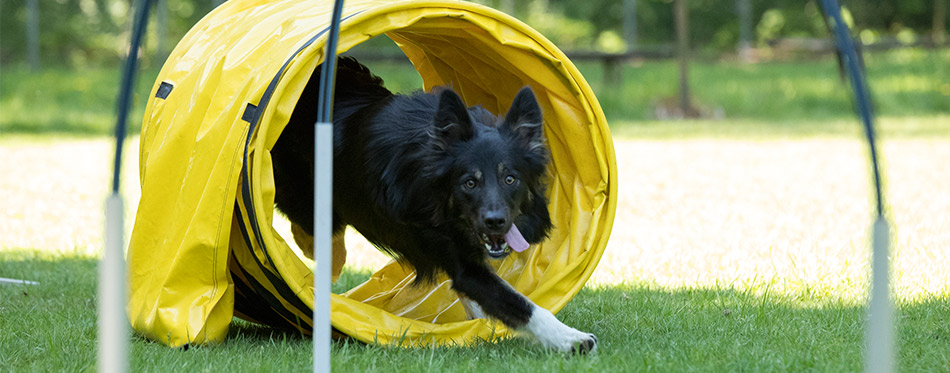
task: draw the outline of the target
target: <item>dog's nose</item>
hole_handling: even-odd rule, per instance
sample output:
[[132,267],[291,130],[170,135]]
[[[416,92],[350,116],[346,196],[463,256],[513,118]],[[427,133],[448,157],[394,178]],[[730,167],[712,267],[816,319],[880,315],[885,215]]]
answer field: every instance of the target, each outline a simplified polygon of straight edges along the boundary
[[485,215],[484,222],[486,228],[491,230],[498,231],[504,228],[507,222],[507,217],[500,212],[490,212]]

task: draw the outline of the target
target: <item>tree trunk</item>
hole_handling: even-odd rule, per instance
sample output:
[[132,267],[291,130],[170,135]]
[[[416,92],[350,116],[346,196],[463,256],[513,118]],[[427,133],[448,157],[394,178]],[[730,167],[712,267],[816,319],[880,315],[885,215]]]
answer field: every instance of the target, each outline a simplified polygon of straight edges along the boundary
[[688,76],[689,47],[688,42],[688,21],[687,0],[674,0],[674,10],[679,66],[679,102],[683,117],[689,117],[691,112],[690,91]]
[[168,36],[168,0],[155,0],[156,26],[156,51],[155,56],[156,66],[163,66],[165,61],[169,54],[167,42]]
[[945,26],[946,12],[946,7],[948,0],[934,0],[934,14],[932,32],[933,42],[937,45],[943,44],[945,40],[946,30]]
[[753,58],[751,46],[752,14],[751,0],[737,0],[737,9],[739,25],[739,34],[738,53],[741,61],[746,62],[751,62]]
[[626,45],[629,50],[635,50],[637,42],[637,31],[636,12],[637,0],[623,0],[623,33]]
[[[117,24],[113,18],[111,13],[109,10],[109,1],[105,0],[96,0],[95,3],[96,7],[99,17],[106,26],[106,31],[112,32],[116,32],[120,29]],[[130,3],[130,10],[132,5]]]
[[39,70],[40,66],[39,47],[39,19],[38,0],[27,0],[27,18],[26,22],[27,30],[27,59],[31,70],[35,72]]

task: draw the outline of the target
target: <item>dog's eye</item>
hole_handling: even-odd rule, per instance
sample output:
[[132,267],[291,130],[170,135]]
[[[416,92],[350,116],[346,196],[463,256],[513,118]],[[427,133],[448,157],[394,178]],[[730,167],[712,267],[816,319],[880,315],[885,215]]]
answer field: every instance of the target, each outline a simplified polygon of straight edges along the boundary
[[464,186],[469,189],[471,189],[475,188],[476,184],[476,181],[473,179],[468,179],[464,182]]
[[509,185],[513,184],[515,182],[515,178],[514,177],[509,175],[505,179],[505,183]]

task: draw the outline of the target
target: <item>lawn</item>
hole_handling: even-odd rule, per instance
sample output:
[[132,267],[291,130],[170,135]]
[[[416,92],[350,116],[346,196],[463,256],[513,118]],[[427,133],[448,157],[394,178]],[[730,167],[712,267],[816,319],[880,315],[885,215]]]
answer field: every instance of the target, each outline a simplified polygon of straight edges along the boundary
[[[564,357],[516,339],[477,346],[404,349],[338,341],[332,350],[333,366],[341,371],[474,371],[497,370],[548,371],[861,371],[869,261],[868,235],[872,217],[866,149],[842,84],[814,82],[837,76],[831,60],[754,65],[698,64],[694,70],[701,102],[722,106],[727,119],[668,122],[651,118],[649,103],[671,93],[660,75],[676,76],[669,62],[627,66],[624,97],[634,104],[611,113],[619,175],[618,211],[606,253],[588,285],[557,316],[566,323],[599,336],[599,352],[588,356]],[[0,371],[93,371],[96,357],[96,264],[102,249],[103,205],[109,186],[112,144],[107,137],[118,74],[106,69],[83,72],[53,69],[35,75],[17,67],[0,67],[0,195],[0,277],[37,281],[38,285],[0,285]],[[892,276],[896,304],[900,371],[950,371],[950,225],[950,108],[949,53],[901,51],[869,57],[868,65],[879,111],[888,218],[892,224]],[[309,371],[312,340],[245,322],[235,322],[225,344],[180,351],[132,336],[131,358],[134,371]],[[387,260],[352,234],[345,283],[358,281]],[[137,137],[128,142],[123,187],[129,229],[137,200]],[[373,68],[404,91],[414,82],[399,66]],[[147,72],[139,85],[139,98],[146,93],[156,72]],[[596,87],[598,66],[581,66]],[[776,94],[781,85],[794,87],[795,95]],[[728,89],[737,78],[749,89]],[[744,103],[751,99],[762,99],[759,105]]]
[[[333,346],[333,365],[337,370],[358,372],[479,371],[519,370],[526,371],[746,371],[781,370],[858,371],[861,365],[864,311],[857,305],[822,299],[820,305],[810,304],[809,299],[796,299],[779,295],[756,295],[741,286],[672,288],[640,283],[588,287],[558,316],[571,325],[597,333],[602,344],[595,355],[571,358],[549,353],[521,341],[513,340],[467,348],[401,349],[342,342]],[[31,287],[3,287],[0,292],[3,297],[0,342],[0,367],[7,371],[92,371],[95,357],[95,262],[93,258],[20,251],[3,251],[0,273],[42,280],[42,285]],[[241,322],[234,326],[225,345],[179,351],[135,337],[132,341],[132,371],[309,371],[312,342],[296,335],[277,332]],[[900,312],[901,371],[947,371],[950,355],[947,299],[933,298],[902,304]],[[807,298],[821,299],[829,294],[814,294]]]
[[[852,119],[848,86],[842,82],[834,58],[804,61],[751,64],[718,63],[698,61],[690,65],[695,100],[703,107],[721,113],[723,119],[714,121],[703,133],[714,132],[723,125],[730,129],[733,121],[741,124],[736,133],[746,132],[750,127],[761,127],[769,131],[801,131],[801,122],[823,126],[830,121],[833,128],[814,128],[817,132],[844,131],[854,127],[839,124]],[[0,133],[41,133],[108,134],[115,122],[115,101],[120,76],[118,68],[90,68],[79,71],[53,67],[33,74],[24,66],[0,66]],[[950,48],[936,51],[905,49],[865,55],[869,80],[878,114],[887,117],[927,117],[946,121],[950,111]],[[595,91],[613,129],[619,132],[642,129],[655,132],[667,122],[656,122],[655,104],[670,100],[676,93],[677,70],[674,61],[643,61],[626,64],[623,71],[623,85],[617,90],[604,85],[600,63],[579,62],[578,67]],[[405,92],[421,87],[421,80],[408,63],[364,61],[394,91]],[[135,92],[137,104],[144,102],[158,73],[157,69],[146,69],[140,74]],[[131,116],[132,132],[136,131],[144,109],[140,104]],[[751,122],[753,126],[740,126]]]
[[[614,231],[604,257],[588,286],[558,315],[565,323],[597,334],[602,344],[593,356],[568,358],[548,353],[524,341],[512,340],[468,348],[402,349],[338,342],[333,349],[333,366],[352,371],[471,371],[489,369],[629,371],[633,370],[789,370],[860,371],[868,261],[867,236],[871,219],[864,147],[856,138],[811,135],[798,138],[764,139],[691,138],[687,139],[616,139],[621,188]],[[17,371],[92,370],[95,357],[95,269],[102,242],[102,202],[108,187],[109,141],[104,138],[56,138],[21,135],[0,140],[0,158],[7,159],[0,172],[21,177],[2,179],[3,207],[0,211],[0,276],[37,281],[39,285],[0,285],[0,366]],[[941,165],[950,155],[950,137],[887,140],[882,147],[888,179],[888,205],[894,228],[893,270],[898,310],[900,361],[902,371],[950,370],[950,273],[945,264],[950,256],[950,198],[938,191],[950,189],[950,169]],[[134,336],[132,347],[133,370],[153,371],[207,370],[306,371],[311,359],[311,340],[239,321],[224,345],[179,351]],[[385,259],[352,236],[349,278],[360,278]],[[125,181],[124,191],[131,212],[137,197],[134,179]],[[134,145],[127,161],[134,170]]]
[[[794,126],[795,122],[804,120],[851,119],[851,104],[849,88],[840,79],[839,71],[834,59],[826,58],[807,61],[775,62],[756,64],[714,63],[693,63],[690,69],[694,99],[700,106],[710,111],[718,111],[727,119],[752,119],[771,122],[775,125]],[[876,110],[880,114],[888,116],[914,116],[950,113],[950,50],[932,51],[905,49],[881,53],[865,53],[868,80]],[[658,102],[672,99],[677,93],[677,66],[669,62],[646,61],[636,65],[628,66],[623,72],[623,86],[612,90],[605,86],[599,66],[591,64],[581,64],[584,75],[598,93],[598,97],[610,117],[615,120],[647,120],[655,117],[653,107]]]

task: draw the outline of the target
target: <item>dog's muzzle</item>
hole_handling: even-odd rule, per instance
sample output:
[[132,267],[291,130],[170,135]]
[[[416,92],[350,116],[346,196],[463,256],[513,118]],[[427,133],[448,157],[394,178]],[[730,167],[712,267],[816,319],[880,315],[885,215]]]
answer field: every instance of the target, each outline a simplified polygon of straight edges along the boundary
[[505,235],[497,235],[481,234],[481,242],[485,247],[489,256],[494,259],[499,259],[505,257],[513,250],[517,252],[522,252],[528,249],[530,245],[525,239],[518,228],[513,223]]
[[493,259],[499,259],[508,255],[510,251],[508,243],[503,235],[489,235],[483,233],[481,236],[481,242],[484,246],[489,257]]

